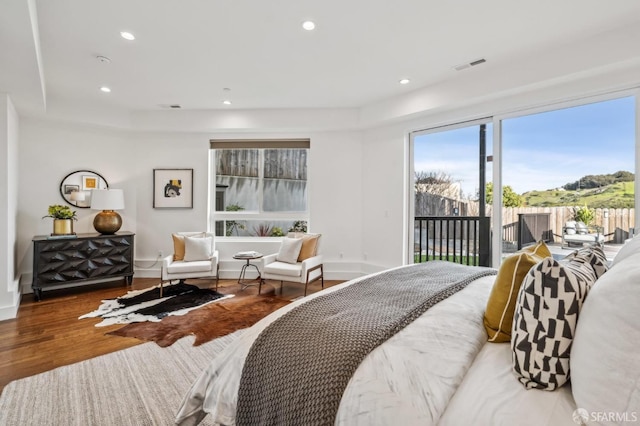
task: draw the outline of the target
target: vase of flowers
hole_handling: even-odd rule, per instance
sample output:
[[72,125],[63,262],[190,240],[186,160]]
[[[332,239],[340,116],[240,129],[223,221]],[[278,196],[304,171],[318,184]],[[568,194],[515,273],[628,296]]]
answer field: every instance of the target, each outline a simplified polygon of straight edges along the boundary
[[48,214],[42,218],[50,217],[54,219],[53,224],[53,231],[52,235],[71,235],[75,234],[73,231],[73,221],[77,220],[76,211],[72,211],[69,206],[57,205],[50,205],[48,209]]

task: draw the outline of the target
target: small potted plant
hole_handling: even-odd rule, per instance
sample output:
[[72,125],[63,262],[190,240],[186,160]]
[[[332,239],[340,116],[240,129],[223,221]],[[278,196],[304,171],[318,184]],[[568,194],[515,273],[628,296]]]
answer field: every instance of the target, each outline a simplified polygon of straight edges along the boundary
[[72,211],[69,206],[57,205],[50,205],[48,208],[48,214],[42,218],[46,218],[49,217],[54,219],[53,226],[53,231],[52,235],[70,235],[74,234],[73,229],[73,221],[77,220],[76,211]]

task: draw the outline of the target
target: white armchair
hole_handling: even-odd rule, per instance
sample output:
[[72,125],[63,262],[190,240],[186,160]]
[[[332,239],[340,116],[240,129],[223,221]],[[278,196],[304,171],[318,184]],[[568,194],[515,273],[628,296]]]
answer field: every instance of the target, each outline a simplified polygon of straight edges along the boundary
[[[261,278],[259,286],[259,295],[261,292],[261,288],[266,279],[281,281],[281,294],[284,281],[300,283],[305,285],[304,294],[306,297],[308,284],[320,279],[322,288],[324,288],[324,284],[322,256],[317,254],[318,242],[320,234],[293,234],[283,239],[283,243],[279,252],[262,257],[260,268]],[[291,239],[303,240],[297,251],[293,247],[293,251],[286,252]]]
[[162,264],[161,271],[160,296],[162,296],[163,286],[164,282],[170,282],[176,280],[183,282],[187,279],[206,278],[210,279],[215,278],[215,288],[217,291],[219,279],[219,254],[215,247],[215,237],[212,233],[200,232],[179,232],[172,234],[174,245],[174,253],[165,257]]

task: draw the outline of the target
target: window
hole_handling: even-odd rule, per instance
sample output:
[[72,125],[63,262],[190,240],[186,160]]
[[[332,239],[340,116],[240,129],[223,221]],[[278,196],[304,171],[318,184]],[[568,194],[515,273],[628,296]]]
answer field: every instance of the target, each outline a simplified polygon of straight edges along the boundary
[[[623,243],[631,234],[630,228],[635,228],[635,178],[636,122],[635,97],[623,97],[523,115],[502,120],[502,182],[503,186],[502,247],[505,255],[542,238],[549,244],[577,247],[578,243],[568,244],[563,237],[563,229],[567,222],[578,220],[589,226],[589,230],[603,235],[605,245]],[[508,198],[507,193],[516,195]]]
[[213,174],[215,178],[215,211],[214,216],[216,236],[225,237],[263,237],[282,236],[291,231],[306,231],[308,218],[307,173],[307,164],[309,148],[309,140],[211,141]]

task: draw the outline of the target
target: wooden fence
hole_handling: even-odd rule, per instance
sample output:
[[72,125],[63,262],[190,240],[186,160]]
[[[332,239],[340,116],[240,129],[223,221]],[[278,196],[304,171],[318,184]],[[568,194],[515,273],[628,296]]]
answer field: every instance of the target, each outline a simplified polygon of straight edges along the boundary
[[[519,215],[526,214],[534,215],[543,213],[549,215],[549,228],[545,234],[553,242],[561,242],[562,229],[566,222],[573,219],[573,206],[561,207],[530,207],[502,208],[502,229],[503,241],[515,244],[518,240],[518,227]],[[618,209],[606,208],[604,209],[595,209],[595,216],[591,225],[602,227],[605,238],[605,242],[619,244],[623,243],[633,233],[632,229],[636,227],[634,216],[636,210],[632,208],[622,208]],[[415,199],[415,216],[440,216],[444,217],[455,216],[476,216],[478,212],[477,202],[456,200],[445,197],[427,193],[417,193]],[[492,206],[486,205],[486,216],[492,216]]]
[[[264,149],[264,177],[274,179],[307,180],[307,149]],[[259,177],[259,149],[222,149],[216,151],[216,175],[244,177]]]
[[477,215],[477,205],[474,210],[470,210],[470,203],[450,198],[423,192],[419,192],[415,194],[415,217],[430,216],[472,216]]
[[[602,226],[606,242],[617,243],[623,243],[626,238],[629,238],[631,228],[635,228],[635,221],[634,219],[635,209],[623,208],[625,209],[595,209],[595,217],[591,225]],[[502,218],[503,228],[511,227],[518,222],[518,214],[525,214],[549,213],[550,230],[552,235],[553,241],[557,242],[561,241],[562,228],[566,222],[572,220],[573,214],[572,207],[521,207],[517,208],[502,208]]]

